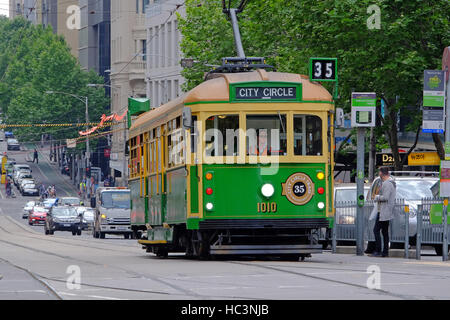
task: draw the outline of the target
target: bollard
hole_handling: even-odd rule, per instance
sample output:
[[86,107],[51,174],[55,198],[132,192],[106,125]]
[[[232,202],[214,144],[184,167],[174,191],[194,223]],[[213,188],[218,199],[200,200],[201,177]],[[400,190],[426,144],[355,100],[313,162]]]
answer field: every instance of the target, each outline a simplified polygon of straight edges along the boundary
[[336,253],[336,249],[337,239],[336,241],[337,233],[336,229],[337,227],[336,218],[336,214],[333,220],[332,237],[332,253]]
[[422,223],[423,217],[422,208],[418,208],[417,215],[417,223],[416,242],[416,258],[417,260],[421,260],[421,252],[422,232]]
[[409,258],[409,206],[407,205],[404,206],[405,216],[405,238],[404,243],[405,249],[404,254],[404,258],[407,259]]

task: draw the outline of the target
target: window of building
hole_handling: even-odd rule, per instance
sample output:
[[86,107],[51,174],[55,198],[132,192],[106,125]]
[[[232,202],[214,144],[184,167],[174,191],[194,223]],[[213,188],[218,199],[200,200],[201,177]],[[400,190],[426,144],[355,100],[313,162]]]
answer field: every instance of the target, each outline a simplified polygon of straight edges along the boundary
[[143,61],[146,61],[147,59],[147,40],[141,40],[142,51],[143,55]]
[[146,12],[146,8],[148,4],[149,6],[149,0],[142,0],[142,13],[145,14]]
[[167,46],[167,64],[168,66],[172,66],[173,65],[172,60],[173,53],[172,50],[172,26],[171,22],[168,22],[167,25]]
[[307,115],[294,115],[294,155],[311,156],[318,156],[322,155],[322,123],[321,118],[317,116]]

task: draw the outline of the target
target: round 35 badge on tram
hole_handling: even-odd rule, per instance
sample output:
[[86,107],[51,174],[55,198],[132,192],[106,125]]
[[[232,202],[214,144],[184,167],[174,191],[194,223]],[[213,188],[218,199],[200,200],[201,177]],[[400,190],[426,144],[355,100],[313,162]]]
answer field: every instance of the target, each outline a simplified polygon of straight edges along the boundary
[[304,205],[310,201],[314,194],[314,184],[310,177],[303,173],[299,172],[293,174],[287,179],[285,183],[282,183],[282,195],[286,196],[288,200],[292,203],[296,205]]

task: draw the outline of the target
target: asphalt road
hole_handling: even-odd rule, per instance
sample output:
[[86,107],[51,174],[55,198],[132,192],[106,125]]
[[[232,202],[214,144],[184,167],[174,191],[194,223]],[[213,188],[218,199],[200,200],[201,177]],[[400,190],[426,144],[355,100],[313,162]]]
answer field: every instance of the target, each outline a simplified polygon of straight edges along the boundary
[[[28,199],[19,196],[14,199],[4,199],[4,188],[0,187],[0,289],[0,299],[50,299],[83,300],[87,299],[110,300],[145,299],[169,300],[262,299],[294,300],[301,299],[327,300],[332,299],[359,299],[363,300],[386,299],[450,299],[450,262],[442,262],[440,256],[423,256],[421,261],[390,258],[361,257],[350,254],[332,254],[328,252],[314,255],[303,262],[285,261],[277,259],[257,259],[250,257],[213,259],[204,261],[187,259],[181,254],[171,255],[166,259],[160,259],[142,250],[135,240],[128,240],[112,237],[105,239],[95,239],[88,233],[73,237],[70,232],[56,232],[54,236],[45,235],[41,226],[30,226],[21,217],[23,207]],[[52,165],[46,166],[43,160],[33,173],[57,185],[67,182],[56,172],[51,173]],[[379,274],[372,275],[371,270],[380,270]]]

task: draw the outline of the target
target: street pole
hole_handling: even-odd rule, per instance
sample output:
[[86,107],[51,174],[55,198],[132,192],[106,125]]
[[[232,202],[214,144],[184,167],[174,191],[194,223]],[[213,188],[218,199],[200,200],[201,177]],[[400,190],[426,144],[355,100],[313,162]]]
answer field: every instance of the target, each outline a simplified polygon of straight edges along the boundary
[[356,181],[357,191],[357,195],[361,196],[362,194],[362,199],[358,198],[357,201],[357,214],[356,221],[357,225],[356,250],[356,254],[360,256],[364,255],[364,211],[363,207],[364,203],[364,166],[365,144],[365,128],[361,127],[357,127],[357,177]]
[[123,136],[124,144],[123,151],[124,155],[123,158],[123,168],[122,179],[123,187],[127,187],[127,176],[128,168],[126,158],[126,151],[125,153],[126,147],[126,139],[127,123],[125,119],[124,124]]
[[[90,153],[89,134],[87,135],[86,144],[86,158],[87,162],[86,164],[86,168],[90,168]],[[85,107],[86,125],[86,130],[87,132],[89,128],[88,125],[89,121],[88,104],[88,98],[86,95],[85,100]]]
[[[450,75],[445,87],[444,88],[444,93],[446,89],[445,121],[446,123],[445,129],[446,127],[445,134],[445,158],[447,161],[448,153],[448,146],[450,143],[450,118],[448,114],[450,110]],[[444,200],[443,211],[443,240],[443,252],[442,257],[443,261],[448,261],[448,225],[447,223],[448,219],[448,215],[447,210],[449,198],[448,197]],[[446,76],[444,73],[444,84],[445,82]]]

